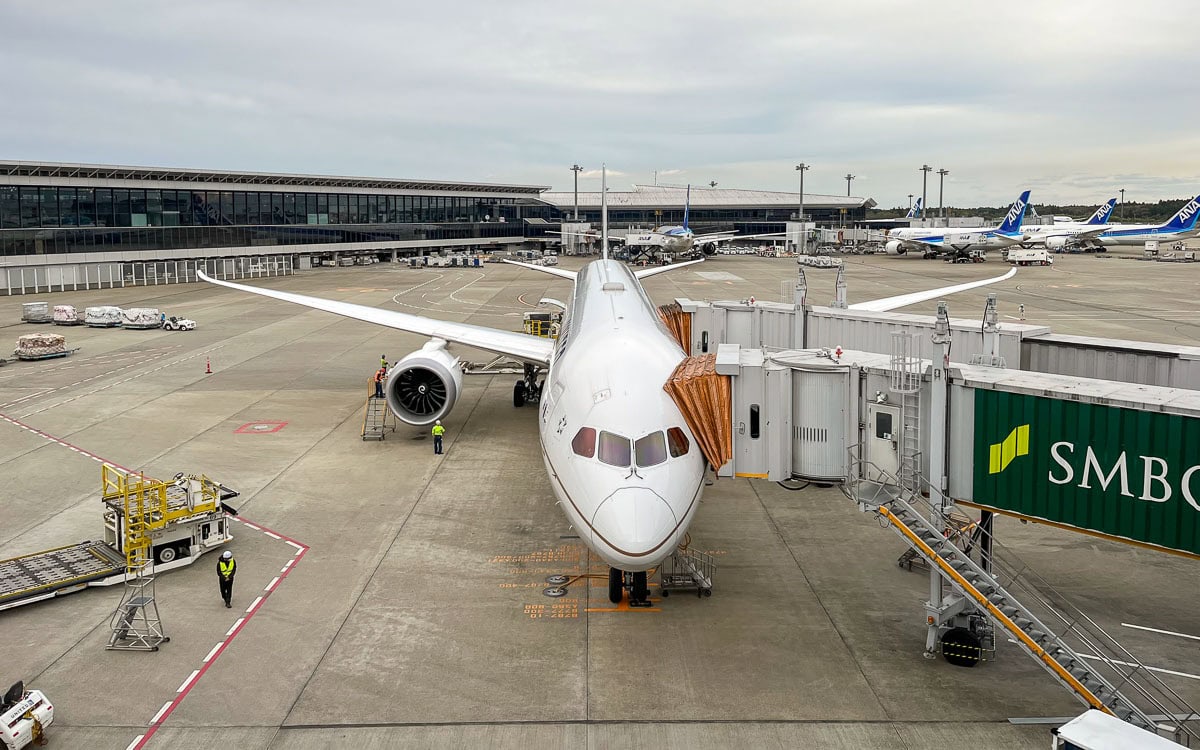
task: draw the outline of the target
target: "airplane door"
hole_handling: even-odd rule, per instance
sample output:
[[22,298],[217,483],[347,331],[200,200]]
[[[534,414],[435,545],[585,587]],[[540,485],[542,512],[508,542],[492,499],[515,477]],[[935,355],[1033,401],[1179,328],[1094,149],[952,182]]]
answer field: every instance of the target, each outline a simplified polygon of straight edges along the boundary
[[900,407],[872,403],[868,405],[867,415],[866,458],[873,466],[867,467],[867,478],[876,481],[881,481],[881,472],[898,478],[900,462],[899,450],[901,433],[900,414]]

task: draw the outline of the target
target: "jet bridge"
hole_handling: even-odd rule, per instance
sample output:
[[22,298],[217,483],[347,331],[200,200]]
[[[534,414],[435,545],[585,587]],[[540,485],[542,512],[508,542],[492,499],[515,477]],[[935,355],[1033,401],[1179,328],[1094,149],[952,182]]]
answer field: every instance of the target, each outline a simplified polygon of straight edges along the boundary
[[[1002,513],[1172,554],[1200,558],[1200,465],[1184,446],[1200,444],[1200,391],[1004,369],[993,335],[990,355],[975,355],[976,365],[950,362],[951,343],[957,336],[943,302],[926,345],[935,356],[922,359],[918,333],[894,330],[888,354],[825,348],[774,350],[707,341],[718,375],[729,377],[732,457],[717,468],[719,476],[837,483],[860,510],[877,516],[910,546],[909,558],[922,560],[930,569],[930,595],[924,606],[928,628],[926,653],[966,667],[993,658],[998,633],[1004,634],[1084,703],[1154,732],[1158,715],[1189,717],[1170,730],[1197,740],[1197,714],[1170,688],[992,536],[994,514]],[[706,328],[693,320],[693,345]]]

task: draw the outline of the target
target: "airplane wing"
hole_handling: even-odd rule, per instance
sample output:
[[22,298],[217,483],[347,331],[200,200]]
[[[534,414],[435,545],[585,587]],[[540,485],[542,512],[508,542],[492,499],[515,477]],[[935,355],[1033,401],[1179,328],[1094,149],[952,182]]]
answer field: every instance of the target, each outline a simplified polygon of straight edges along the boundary
[[641,269],[634,272],[635,277],[640,280],[663,273],[673,271],[688,266],[704,262],[704,258],[696,260],[657,267]]
[[502,259],[503,263],[521,267],[528,269],[571,280],[575,280],[577,273],[574,271],[539,265],[514,261],[506,259]]
[[847,309],[877,312],[884,312],[929,300],[950,295],[963,291],[1004,281],[1014,276],[1017,272],[1017,268],[1013,268],[1006,273],[993,278],[929,290],[890,297],[877,300],[849,305]]
[[786,233],[770,233],[748,234],[743,235],[731,233],[713,233],[694,237],[693,242],[697,244],[704,244],[740,240],[774,237],[785,237]]
[[[595,240],[602,239],[602,235],[597,233],[583,232],[566,232],[548,231],[547,234],[566,236],[575,236],[584,237]],[[608,238],[609,242],[626,242],[626,235],[614,235],[610,234]]]
[[[212,278],[198,270],[197,274],[203,281],[241,291],[268,297],[396,329],[457,343],[475,348],[508,356],[531,363],[548,365],[554,345],[552,339],[468,324],[445,321],[389,310],[229,282]],[[543,267],[536,267],[540,270],[551,270]]]

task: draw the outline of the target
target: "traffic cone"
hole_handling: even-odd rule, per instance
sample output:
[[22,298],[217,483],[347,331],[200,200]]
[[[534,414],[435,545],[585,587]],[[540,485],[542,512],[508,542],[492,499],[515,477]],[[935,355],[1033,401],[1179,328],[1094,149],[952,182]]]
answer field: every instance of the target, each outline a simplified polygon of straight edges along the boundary
[[210,358],[206,356],[206,374],[212,374],[211,363]]

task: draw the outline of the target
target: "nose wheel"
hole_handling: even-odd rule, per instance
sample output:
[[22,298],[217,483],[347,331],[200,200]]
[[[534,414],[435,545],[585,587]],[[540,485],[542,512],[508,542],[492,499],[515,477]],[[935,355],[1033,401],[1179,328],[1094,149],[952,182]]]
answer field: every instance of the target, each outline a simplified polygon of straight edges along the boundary
[[539,368],[534,365],[526,364],[524,368],[524,378],[515,382],[513,392],[513,401],[514,407],[522,407],[528,402],[535,402],[540,399],[541,385],[537,379]]
[[628,572],[614,568],[610,568],[609,575],[609,601],[617,605],[621,602],[625,588],[629,590],[629,606],[634,607],[647,607],[651,606],[649,598],[648,575],[646,571]]

